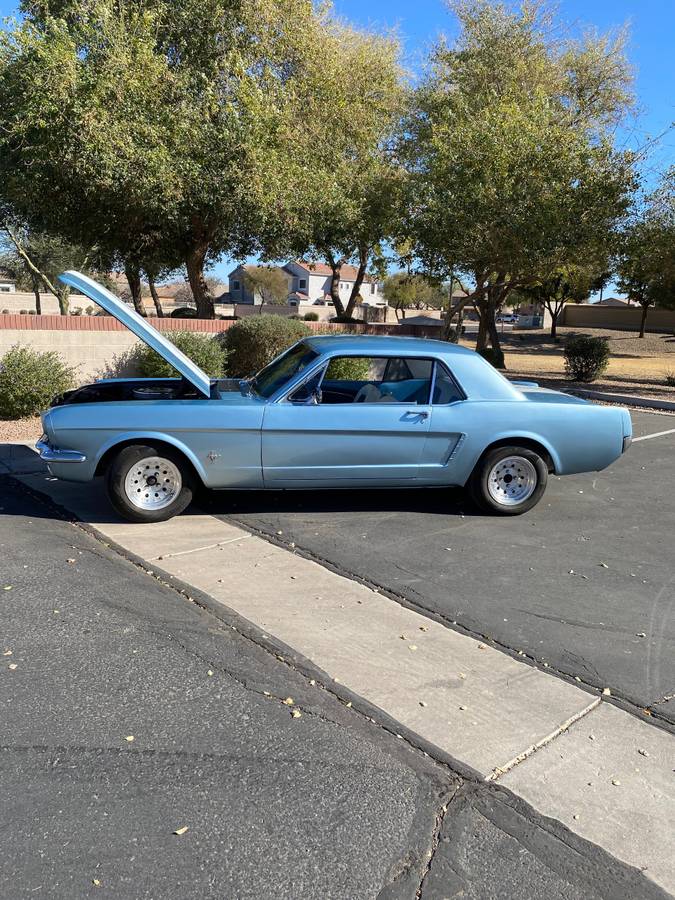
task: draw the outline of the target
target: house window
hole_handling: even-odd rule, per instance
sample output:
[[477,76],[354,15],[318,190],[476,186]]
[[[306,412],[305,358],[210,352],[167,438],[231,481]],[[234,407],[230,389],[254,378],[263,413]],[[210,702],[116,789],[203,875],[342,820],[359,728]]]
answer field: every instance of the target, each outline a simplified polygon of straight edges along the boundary
[[371,282],[370,289],[371,296],[375,294],[377,289],[377,286],[375,282]]
[[299,279],[299,289],[306,289],[307,285],[307,280],[305,279]]
[[0,285],[0,292],[9,293],[11,292],[11,288],[10,285],[8,285],[2,284],[4,285]]
[[240,290],[240,281],[236,280],[233,283],[233,290],[238,291]]

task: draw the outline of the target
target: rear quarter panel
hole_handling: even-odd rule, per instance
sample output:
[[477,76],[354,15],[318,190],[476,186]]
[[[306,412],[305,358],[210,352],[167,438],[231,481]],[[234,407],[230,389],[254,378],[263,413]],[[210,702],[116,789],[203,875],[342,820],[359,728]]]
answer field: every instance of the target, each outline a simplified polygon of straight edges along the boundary
[[465,484],[481,456],[490,445],[505,440],[529,439],[542,445],[551,457],[556,474],[562,475],[596,471],[606,468],[622,454],[624,433],[630,434],[630,425],[626,426],[625,411],[619,408],[598,406],[584,402],[555,403],[532,400],[510,401],[475,401],[469,400],[446,408],[444,424],[437,415],[438,407],[434,409],[431,439],[438,440],[445,429],[451,442],[459,432],[465,436],[455,461],[448,464],[448,474],[456,484]]

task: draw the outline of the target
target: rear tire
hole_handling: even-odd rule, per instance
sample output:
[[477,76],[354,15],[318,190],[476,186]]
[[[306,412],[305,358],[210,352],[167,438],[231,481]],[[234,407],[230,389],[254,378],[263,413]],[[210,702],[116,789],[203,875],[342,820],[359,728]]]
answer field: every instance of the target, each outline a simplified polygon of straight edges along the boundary
[[180,453],[165,448],[149,444],[127,446],[116,455],[106,472],[106,488],[111,505],[122,518],[135,523],[151,523],[165,521],[183,512],[192,500],[195,489],[195,481],[192,470]]
[[539,502],[546,488],[548,476],[548,468],[546,463],[538,453],[528,448],[514,445],[499,447],[485,453],[474,469],[468,485],[471,497],[479,507],[488,512],[500,515],[520,515],[533,508]]

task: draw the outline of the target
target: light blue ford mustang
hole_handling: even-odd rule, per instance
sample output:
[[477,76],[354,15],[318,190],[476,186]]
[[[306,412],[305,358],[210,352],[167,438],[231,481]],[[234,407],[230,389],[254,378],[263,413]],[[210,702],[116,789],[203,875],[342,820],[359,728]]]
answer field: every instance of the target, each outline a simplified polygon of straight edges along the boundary
[[199,482],[211,489],[276,489],[362,487],[467,486],[475,502],[486,511],[510,515],[528,511],[541,499],[550,472],[560,475],[603,470],[630,446],[633,426],[627,409],[599,406],[525,382],[509,382],[478,354],[448,343],[423,339],[341,335],[309,337],[294,345],[255,376],[245,380],[213,380],[132,309],[88,277],[68,271],[60,279],[87,295],[168,360],[183,377],[174,379],[111,379],[81,387],[57,399],[43,418],[44,435],[36,446],[56,478],[84,483],[104,474],[112,506],[125,518],[138,522],[164,521],[186,509]]

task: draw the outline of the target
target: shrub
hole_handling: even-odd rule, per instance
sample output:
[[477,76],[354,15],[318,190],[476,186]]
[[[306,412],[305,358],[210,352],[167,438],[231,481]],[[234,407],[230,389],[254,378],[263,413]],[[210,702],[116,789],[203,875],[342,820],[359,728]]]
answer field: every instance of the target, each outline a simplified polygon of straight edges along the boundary
[[72,369],[67,366],[56,352],[38,352],[26,347],[14,346],[0,360],[0,415],[10,418],[18,418],[35,415],[47,408],[54,397],[74,387],[74,374]]
[[28,314],[28,310],[26,309],[21,309],[19,312],[20,315],[26,315]]
[[71,316],[80,317],[82,316],[83,311],[81,307],[75,307],[70,310],[70,314]]
[[478,351],[481,356],[497,369],[506,369],[504,355],[503,350],[497,350],[493,348],[484,348]]
[[28,311],[29,316],[30,315],[37,315],[37,311],[32,309]]
[[277,315],[258,315],[241,319],[226,332],[224,339],[228,354],[228,374],[234,377],[245,377],[253,374],[261,369],[286,349],[303,337],[310,333],[310,329],[303,322],[291,320]]
[[318,321],[319,317],[318,313],[311,311],[310,312],[306,312],[304,315],[304,320],[307,321]]
[[[168,339],[211,377],[222,377],[225,367],[225,353],[221,345],[216,338],[192,332],[173,332]],[[135,353],[138,369],[143,377],[156,378],[176,377],[177,373],[170,364],[151,348],[142,344]]]
[[331,360],[326,373],[326,380],[355,381],[364,381],[368,380],[370,367],[370,360],[365,358],[355,357],[344,357]]
[[597,378],[607,369],[610,353],[609,345],[606,338],[583,335],[569,337],[566,343],[564,351],[566,373],[572,380],[584,382],[592,382]]
[[4,309],[1,311],[4,316],[4,314],[8,314],[11,312],[7,309]]
[[94,312],[94,306],[90,305],[86,307],[85,312],[87,316],[92,316]]
[[675,387],[675,370],[670,370],[666,372],[664,377],[666,385],[673,387]]
[[197,318],[197,312],[195,308],[189,307],[179,307],[171,312],[170,317],[173,318]]

